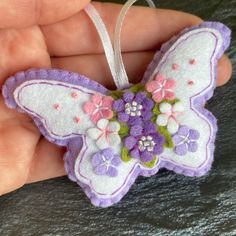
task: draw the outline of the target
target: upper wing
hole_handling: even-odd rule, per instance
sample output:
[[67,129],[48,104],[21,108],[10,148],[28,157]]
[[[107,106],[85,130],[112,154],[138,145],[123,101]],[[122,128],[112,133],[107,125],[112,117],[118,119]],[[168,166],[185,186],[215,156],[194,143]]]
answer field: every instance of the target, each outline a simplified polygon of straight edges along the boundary
[[[225,26],[219,23],[204,23],[201,25],[184,31],[180,36],[173,39],[162,47],[161,52],[157,53],[153,61],[150,65],[144,77],[143,83],[146,83],[154,78],[155,74],[161,74],[176,81],[175,98],[180,99],[184,107],[185,112],[178,116],[178,122],[182,125],[187,126],[189,129],[198,131],[200,136],[197,143],[198,147],[184,155],[180,155],[176,154],[175,149],[166,149],[161,156],[161,162],[159,162],[160,167],[165,167],[173,170],[179,173],[183,173],[187,175],[202,175],[210,169],[213,158],[214,144],[215,136],[217,128],[214,116],[204,108],[205,102],[212,96],[215,86],[217,61],[229,45],[230,39],[230,30]],[[188,149],[188,144],[185,145]]]
[[83,76],[78,75],[78,74],[60,70],[32,69],[25,72],[19,72],[14,76],[9,78],[3,87],[3,93],[6,103],[9,107],[17,109],[31,115],[45,137],[58,144],[64,144],[67,139],[75,136],[85,134],[86,130],[94,125],[89,115],[83,111],[84,104],[92,99],[93,95],[102,96],[107,95],[107,89]]

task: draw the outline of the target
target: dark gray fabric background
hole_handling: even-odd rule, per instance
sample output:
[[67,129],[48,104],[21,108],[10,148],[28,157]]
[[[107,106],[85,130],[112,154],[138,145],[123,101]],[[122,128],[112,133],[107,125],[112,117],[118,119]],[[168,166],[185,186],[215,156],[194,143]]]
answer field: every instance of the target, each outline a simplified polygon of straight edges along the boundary
[[[80,188],[65,177],[29,185],[7,195],[0,197],[0,235],[24,236],[33,235],[117,235],[215,235],[236,235],[236,126],[236,77],[234,68],[234,78],[226,85],[216,89],[215,95],[209,102],[207,106],[219,120],[219,131],[217,137],[215,156],[215,160],[212,171],[207,176],[199,178],[190,178],[178,175],[164,170],[150,178],[139,178],[129,192],[120,203],[112,207],[105,209],[96,208],[91,205]],[[234,32],[236,28],[236,0],[200,0],[196,1],[184,0],[158,0],[159,8],[170,8],[193,13],[207,20],[221,21],[229,26]],[[228,53],[236,69],[236,38],[233,33],[232,45]]]

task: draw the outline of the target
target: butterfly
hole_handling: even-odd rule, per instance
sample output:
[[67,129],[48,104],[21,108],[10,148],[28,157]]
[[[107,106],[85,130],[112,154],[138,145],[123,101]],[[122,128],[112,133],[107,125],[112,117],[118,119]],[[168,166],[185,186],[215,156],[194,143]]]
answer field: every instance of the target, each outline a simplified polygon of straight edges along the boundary
[[132,85],[122,90],[112,91],[82,75],[57,69],[32,69],[20,72],[9,78],[5,83],[2,90],[6,105],[20,112],[24,112],[31,116],[43,136],[51,142],[60,146],[65,146],[67,150],[64,156],[65,169],[70,179],[80,185],[94,206],[108,207],[118,202],[128,191],[139,175],[148,177],[153,175],[163,168],[188,176],[201,176],[209,171],[213,160],[214,144],[217,128],[215,117],[203,107],[207,100],[211,98],[215,86],[217,61],[230,44],[230,30],[221,23],[205,22],[200,25],[186,29],[163,45],[147,68],[142,80],[139,84]]

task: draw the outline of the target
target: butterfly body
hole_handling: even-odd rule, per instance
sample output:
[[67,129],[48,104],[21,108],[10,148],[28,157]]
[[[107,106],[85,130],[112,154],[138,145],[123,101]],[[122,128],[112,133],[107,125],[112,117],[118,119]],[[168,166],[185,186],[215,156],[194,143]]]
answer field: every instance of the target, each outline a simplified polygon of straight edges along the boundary
[[216,120],[212,114],[204,108],[205,103],[212,95],[215,87],[216,67],[217,61],[229,44],[230,38],[230,30],[220,23],[204,23],[198,26],[186,30],[166,43],[156,55],[145,73],[142,81],[137,85],[133,85],[123,91],[110,91],[101,85],[79,74],[55,69],[34,69],[24,72],[20,72],[8,79],[3,88],[3,93],[6,103],[10,107],[27,113],[33,118],[40,131],[49,141],[68,148],[64,158],[66,170],[70,179],[78,183],[83,189],[94,205],[104,207],[109,206],[119,201],[127,192],[139,175],[150,176],[158,172],[162,167],[189,176],[200,176],[206,173],[210,169],[213,160],[214,142],[217,129]]

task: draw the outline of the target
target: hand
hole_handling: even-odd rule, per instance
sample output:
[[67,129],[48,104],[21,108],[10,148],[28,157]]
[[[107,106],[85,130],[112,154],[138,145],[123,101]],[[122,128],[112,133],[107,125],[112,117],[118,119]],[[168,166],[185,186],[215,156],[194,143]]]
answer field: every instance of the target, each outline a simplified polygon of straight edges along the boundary
[[[90,0],[54,0],[50,1],[40,0],[5,0],[0,3],[0,45],[0,83],[3,84],[7,77],[21,70],[25,70],[34,67],[54,67],[74,71],[87,76],[103,84],[109,88],[114,87],[106,60],[103,53],[102,45],[94,26],[86,14],[81,10]],[[28,183],[64,175],[63,160],[64,149],[50,143],[42,137],[32,121],[28,116],[9,109],[5,105],[1,94],[0,101],[0,195],[18,188]],[[160,46],[164,42],[184,28],[202,22],[198,17],[185,13],[168,10],[153,9],[140,7],[133,7],[126,17],[122,33],[122,48],[125,65],[130,79],[140,78],[151,60],[155,52]],[[111,37],[113,39],[114,28],[121,6],[112,4],[93,3],[105,22]],[[231,76],[232,68],[228,58],[224,55],[219,62],[217,84],[221,85],[227,82]]]

